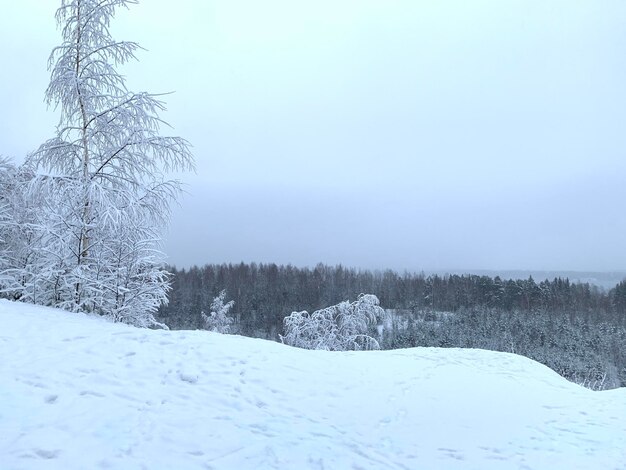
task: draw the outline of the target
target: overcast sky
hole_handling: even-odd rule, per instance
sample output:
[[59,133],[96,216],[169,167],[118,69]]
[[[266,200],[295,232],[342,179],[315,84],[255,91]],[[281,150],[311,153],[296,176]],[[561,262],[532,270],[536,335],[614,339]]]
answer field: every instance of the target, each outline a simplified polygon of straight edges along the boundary
[[[146,0],[117,16],[113,29],[116,38],[136,41],[146,48],[139,61],[122,69],[134,91],[176,92],[166,98],[169,111],[162,116],[174,127],[163,132],[182,136],[193,143],[198,174],[178,176],[188,183],[188,192],[175,212],[165,248],[171,262],[180,267],[211,262],[254,261],[313,265],[319,262],[369,268],[391,268],[401,270],[461,269],[626,270],[626,2],[622,0],[219,0]],[[22,0],[4,4],[0,22],[1,61],[0,72],[0,153],[20,160],[53,134],[58,117],[42,100],[49,76],[45,65],[51,49],[61,41],[53,17],[58,1]]]

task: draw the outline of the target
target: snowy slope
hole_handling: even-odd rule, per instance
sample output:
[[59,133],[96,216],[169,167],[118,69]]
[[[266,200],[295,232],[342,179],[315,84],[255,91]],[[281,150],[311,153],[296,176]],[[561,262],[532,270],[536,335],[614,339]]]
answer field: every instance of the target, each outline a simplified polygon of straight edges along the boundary
[[268,469],[626,469],[626,388],[596,393],[569,383],[542,365],[516,355],[473,350],[414,349],[383,352],[335,353],[299,350],[266,341],[202,332],[174,332],[142,330],[51,309],[0,301],[0,469]]

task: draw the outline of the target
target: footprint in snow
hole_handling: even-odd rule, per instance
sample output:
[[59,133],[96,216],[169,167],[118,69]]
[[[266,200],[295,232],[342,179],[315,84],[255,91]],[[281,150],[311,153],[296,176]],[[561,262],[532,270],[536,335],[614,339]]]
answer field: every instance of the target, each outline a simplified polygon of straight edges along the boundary
[[48,395],[44,398],[44,402],[48,404],[53,404],[57,402],[58,396],[59,395]]
[[84,390],[79,393],[80,396],[92,396],[101,398],[105,397],[105,395],[99,392],[88,390]]
[[61,341],[66,342],[67,342],[84,339],[87,338],[84,336],[77,336],[75,337],[65,338]]
[[456,460],[464,460],[464,456],[462,453],[455,449],[445,448],[438,448],[437,450],[445,454],[447,457],[452,458]]
[[52,459],[57,458],[60,453],[60,450],[59,450],[34,449],[34,453],[39,457],[43,458],[44,459]]
[[189,383],[194,384],[198,382],[198,375],[196,374],[189,373],[180,371],[179,374],[179,378],[183,381]]

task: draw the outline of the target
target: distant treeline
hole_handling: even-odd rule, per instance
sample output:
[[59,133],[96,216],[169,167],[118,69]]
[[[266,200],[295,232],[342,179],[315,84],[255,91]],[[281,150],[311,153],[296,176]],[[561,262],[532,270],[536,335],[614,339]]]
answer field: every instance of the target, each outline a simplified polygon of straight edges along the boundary
[[292,312],[306,310],[310,312],[348,300],[355,300],[360,293],[375,294],[390,314],[383,328],[370,331],[384,349],[420,346],[480,348],[521,354],[541,362],[570,380],[594,389],[602,389],[626,386],[626,280],[608,291],[586,283],[574,283],[562,278],[537,282],[532,278],[513,280],[473,275],[433,275],[355,270],[337,266],[319,265],[312,269],[270,264],[242,264],[206,265],[185,270],[170,269],[173,274],[170,303],[160,309],[156,318],[174,329],[201,329],[206,327],[202,313],[209,314],[212,300],[225,290],[227,301],[234,299],[232,333],[275,340],[283,333],[283,319]]
[[225,288],[227,300],[234,300],[235,304],[231,312],[235,321],[234,330],[240,334],[271,339],[277,339],[282,330],[283,318],[294,311],[306,310],[310,312],[346,300],[354,300],[361,293],[371,293],[379,297],[382,308],[416,312],[425,310],[455,312],[464,309],[481,307],[504,311],[538,312],[542,311],[584,319],[592,322],[626,326],[626,282],[622,282],[609,291],[584,283],[573,283],[566,279],[559,278],[537,282],[531,277],[521,280],[508,280],[475,275],[429,275],[410,273],[399,274],[392,271],[370,271],[318,264],[315,268],[301,268],[271,264],[215,264],[184,269],[169,268],[173,275],[169,305],[161,307],[156,318],[174,329],[195,329],[203,327],[202,312],[208,312],[213,299]]

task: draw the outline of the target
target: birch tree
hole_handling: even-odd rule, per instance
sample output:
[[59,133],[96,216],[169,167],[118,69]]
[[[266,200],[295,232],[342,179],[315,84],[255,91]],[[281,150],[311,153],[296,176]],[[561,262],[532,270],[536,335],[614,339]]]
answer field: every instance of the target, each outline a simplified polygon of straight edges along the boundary
[[111,316],[117,320],[148,326],[154,323],[152,314],[166,298],[169,277],[162,267],[163,255],[160,250],[160,233],[168,222],[171,205],[180,191],[180,182],[166,178],[169,172],[194,169],[189,143],[182,138],[161,136],[160,129],[164,123],[158,115],[166,109],[158,94],[129,92],[117,67],[135,58],[139,47],[135,42],[116,41],[110,34],[110,23],[118,9],[137,3],[133,0],[63,0],[55,16],[62,33],[62,43],[52,51],[49,61],[51,79],[46,92],[47,104],[61,111],[57,134],[29,156],[27,163],[39,172],[33,191],[47,194],[47,216],[41,230],[47,234],[42,241],[53,269],[48,279],[40,279],[42,285],[54,286],[55,292],[49,303],[71,310],[95,312]]

